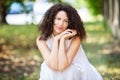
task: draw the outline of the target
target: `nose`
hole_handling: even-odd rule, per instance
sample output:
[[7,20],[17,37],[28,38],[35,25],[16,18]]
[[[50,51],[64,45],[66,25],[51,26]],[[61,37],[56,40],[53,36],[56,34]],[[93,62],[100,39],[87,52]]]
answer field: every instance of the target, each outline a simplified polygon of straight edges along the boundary
[[64,21],[62,20],[60,20],[59,25],[63,25]]

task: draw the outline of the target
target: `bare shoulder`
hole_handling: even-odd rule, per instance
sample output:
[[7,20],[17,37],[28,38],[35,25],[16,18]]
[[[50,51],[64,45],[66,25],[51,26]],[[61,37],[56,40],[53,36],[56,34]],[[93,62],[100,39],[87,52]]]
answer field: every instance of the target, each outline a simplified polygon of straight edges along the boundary
[[44,40],[40,40],[40,34],[36,39],[36,43],[37,45],[43,42],[44,42]]
[[81,39],[77,36],[75,36],[72,40],[73,43],[81,43]]
[[72,40],[70,44],[70,46],[77,47],[79,47],[81,43],[81,39],[77,36],[75,36]]
[[40,40],[39,41],[40,35],[36,38],[36,42],[37,44]]

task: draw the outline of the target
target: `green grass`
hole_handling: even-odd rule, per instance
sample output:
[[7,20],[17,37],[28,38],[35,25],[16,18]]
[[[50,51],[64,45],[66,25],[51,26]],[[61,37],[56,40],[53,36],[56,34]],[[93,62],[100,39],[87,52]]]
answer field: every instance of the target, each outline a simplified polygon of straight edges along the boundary
[[[101,22],[93,22],[91,23],[85,23],[85,26],[84,24],[87,34],[87,38],[84,42],[83,40],[83,47],[89,60],[96,68],[102,75],[104,79],[105,80],[120,80],[120,67],[119,69],[120,63],[120,52],[117,53],[113,51],[111,51],[111,49],[113,45],[114,41],[111,35],[111,33],[108,27]],[[40,58],[41,58],[41,55],[38,50],[35,42],[36,38],[39,34],[37,31],[37,26],[35,25],[31,25],[19,26],[7,25],[5,24],[0,26],[0,46],[4,46],[3,45],[7,46],[7,48],[3,49],[3,47],[0,47],[0,54],[7,53],[6,51],[8,50],[11,54],[16,56],[17,57],[22,57],[30,59],[34,58],[32,57],[34,56]],[[40,65],[39,63],[35,63],[38,65],[29,75],[17,75],[17,77],[16,79],[14,75],[8,73],[4,73],[4,74],[0,72],[0,80],[38,80],[39,77]]]
[[[109,27],[106,26],[102,23],[86,23],[85,25],[87,33],[88,36],[86,40],[83,44],[83,46],[88,57],[91,62],[97,69],[102,75],[104,79],[105,80],[119,80],[120,78],[120,57],[119,59],[120,55],[120,52],[115,53],[117,52],[113,51],[112,47],[113,48],[116,46],[113,46],[115,40],[113,39],[111,35],[112,35],[110,31]],[[120,50],[120,47],[119,48]]]

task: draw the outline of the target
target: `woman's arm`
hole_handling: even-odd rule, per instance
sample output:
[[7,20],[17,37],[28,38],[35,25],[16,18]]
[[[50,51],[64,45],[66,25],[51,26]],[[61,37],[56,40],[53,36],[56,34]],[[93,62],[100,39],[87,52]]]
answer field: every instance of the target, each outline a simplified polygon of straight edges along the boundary
[[42,56],[44,59],[46,63],[50,68],[54,70],[58,70],[58,40],[55,38],[53,42],[52,49],[50,50],[47,45],[45,41],[43,40],[39,40],[39,36],[36,41],[38,48],[40,51],[42,55]]
[[61,38],[60,41],[59,49],[58,60],[58,70],[61,71],[65,70],[71,63],[73,60],[73,59],[77,52],[79,48],[81,42],[80,38],[76,36],[76,37],[73,38],[68,49],[69,50],[66,50],[66,46],[65,43],[66,39],[65,38]]

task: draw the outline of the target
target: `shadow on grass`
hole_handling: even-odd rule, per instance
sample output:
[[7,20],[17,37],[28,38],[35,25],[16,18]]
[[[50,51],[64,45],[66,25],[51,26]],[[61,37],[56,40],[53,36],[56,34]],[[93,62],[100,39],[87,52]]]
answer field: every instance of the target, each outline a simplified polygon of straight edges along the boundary
[[[97,40],[96,39],[92,39],[91,43],[89,39],[88,39],[89,41],[85,43],[83,43],[83,46],[88,57],[90,62],[93,64],[102,75],[104,79],[105,80],[120,80],[120,46],[119,42],[120,43],[119,41],[103,42],[100,43],[100,41],[99,37]],[[96,42],[98,41],[99,39],[99,42]]]

